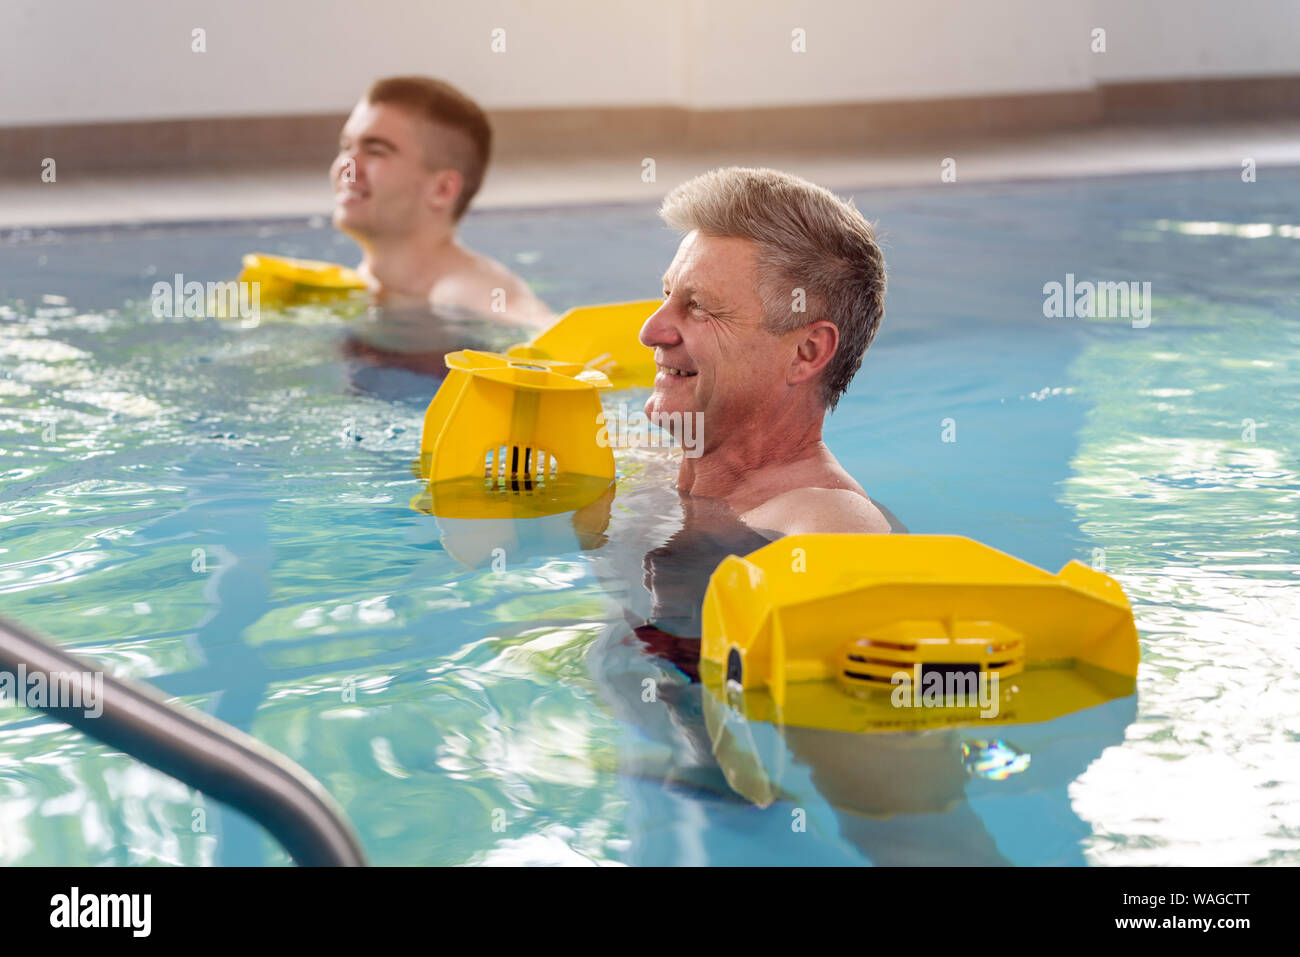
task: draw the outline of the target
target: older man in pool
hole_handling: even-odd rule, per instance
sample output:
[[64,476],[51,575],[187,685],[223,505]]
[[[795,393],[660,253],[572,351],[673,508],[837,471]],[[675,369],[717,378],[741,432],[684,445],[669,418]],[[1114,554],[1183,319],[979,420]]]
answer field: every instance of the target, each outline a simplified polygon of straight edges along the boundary
[[653,349],[659,372],[644,412],[654,420],[674,422],[693,414],[703,437],[702,455],[682,459],[677,485],[684,494],[721,500],[748,526],[769,536],[807,532],[890,532],[892,523],[822,442],[823,422],[855,375],[883,317],[886,280],[883,258],[872,227],[851,204],[800,178],[773,169],[718,169],[678,186],[664,201],[661,217],[686,234],[664,278],[664,303],[644,324],[639,340]]

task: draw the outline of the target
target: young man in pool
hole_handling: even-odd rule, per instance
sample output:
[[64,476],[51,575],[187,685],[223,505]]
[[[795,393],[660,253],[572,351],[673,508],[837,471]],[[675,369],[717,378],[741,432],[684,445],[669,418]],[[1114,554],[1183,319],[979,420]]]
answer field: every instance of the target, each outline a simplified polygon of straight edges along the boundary
[[483,181],[490,155],[491,131],[486,115],[476,103],[450,85],[429,77],[401,76],[378,80],[353,110],[340,135],[339,150],[329,172],[335,193],[334,226],[360,244],[363,255],[359,270],[373,286],[378,304],[394,309],[428,306],[536,327],[547,327],[555,318],[521,279],[500,263],[460,244],[456,227]]
[[892,522],[836,460],[822,440],[823,420],[849,386],[883,318],[886,280],[883,257],[871,226],[853,206],[805,180],[772,169],[718,169],[676,187],[665,200],[660,214],[668,224],[686,234],[664,278],[664,303],[641,328],[640,342],[654,349],[658,373],[644,412],[655,421],[694,415],[703,439],[701,455],[682,458],[676,487],[682,493],[721,500],[747,525],[769,537],[808,532],[890,532]]

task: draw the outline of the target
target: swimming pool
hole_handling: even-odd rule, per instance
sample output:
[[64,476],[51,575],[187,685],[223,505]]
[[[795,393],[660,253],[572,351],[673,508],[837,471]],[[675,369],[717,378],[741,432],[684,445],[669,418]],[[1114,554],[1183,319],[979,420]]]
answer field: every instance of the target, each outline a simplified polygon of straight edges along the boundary
[[[779,863],[1250,864],[1300,861],[1300,652],[1291,636],[1299,616],[1296,269],[1300,262],[1300,170],[1286,169],[1244,185],[1233,172],[854,193],[861,210],[879,222],[891,275],[887,317],[852,390],[828,422],[827,443],[858,481],[914,531],[965,534],[1054,571],[1070,558],[1104,564],[1133,602],[1144,649],[1137,694],[1048,723],[864,741],[853,803],[874,817],[835,810],[805,766],[788,754],[778,801],[761,810],[730,790],[707,749],[700,686],[630,636],[635,620],[690,617],[688,596],[718,544],[680,535],[681,506],[663,489],[673,467],[648,451],[623,453],[605,541],[585,549],[562,527],[542,529],[508,548],[505,571],[463,565],[432,518],[409,508],[422,414],[437,383],[414,372],[368,366],[338,348],[347,323],[325,307],[254,327],[152,316],[146,299],[157,278],[226,279],[249,249],[347,262],[355,251],[322,221],[0,233],[0,612],[127,676],[145,680],[282,750],[316,776],[345,807],[373,863]],[[286,864],[287,856],[249,820],[64,727],[14,709],[0,711],[0,862],[7,864]],[[646,205],[488,212],[467,219],[466,240],[521,272],[553,307],[651,296],[677,242]],[[1066,278],[1152,282],[1154,321],[1044,318],[1043,285]],[[657,701],[643,701],[644,679],[656,680]],[[610,396],[638,407],[644,391]]]

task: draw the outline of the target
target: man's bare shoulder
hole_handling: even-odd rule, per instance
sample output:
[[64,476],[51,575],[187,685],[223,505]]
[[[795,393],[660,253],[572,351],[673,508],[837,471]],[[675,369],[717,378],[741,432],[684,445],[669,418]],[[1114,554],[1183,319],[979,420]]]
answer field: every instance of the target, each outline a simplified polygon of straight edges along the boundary
[[782,493],[741,515],[742,520],[753,528],[775,531],[785,535],[809,533],[890,533],[891,524],[882,512],[868,497],[850,489],[802,488]]
[[548,325],[555,318],[551,312],[531,290],[525,281],[495,259],[470,250],[464,250],[464,257],[459,269],[442,277],[432,291],[431,299],[435,305],[450,304],[463,307],[486,316],[500,316],[540,326]]

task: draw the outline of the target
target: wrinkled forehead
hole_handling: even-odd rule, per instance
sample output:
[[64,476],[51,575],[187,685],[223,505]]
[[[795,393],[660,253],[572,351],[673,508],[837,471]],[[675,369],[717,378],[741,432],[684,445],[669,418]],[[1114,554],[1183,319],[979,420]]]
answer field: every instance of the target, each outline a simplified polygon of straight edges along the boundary
[[688,233],[682,240],[672,262],[662,278],[667,288],[686,286],[692,291],[719,296],[739,305],[749,298],[757,302],[757,246],[752,240],[734,237],[719,237],[702,234],[698,230]]

